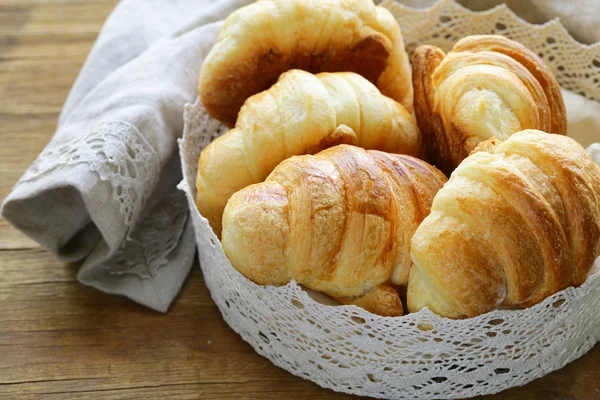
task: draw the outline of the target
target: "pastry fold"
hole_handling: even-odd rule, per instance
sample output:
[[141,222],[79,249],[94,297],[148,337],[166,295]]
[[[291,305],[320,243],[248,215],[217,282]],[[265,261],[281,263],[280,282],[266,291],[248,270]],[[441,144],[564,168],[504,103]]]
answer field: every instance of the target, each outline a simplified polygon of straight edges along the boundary
[[428,213],[434,196],[447,179],[440,171],[423,161],[409,156],[364,149],[347,145],[339,145],[314,155],[296,156],[283,161],[269,176],[266,181],[246,187],[231,196],[224,213],[222,242],[225,252],[235,268],[254,282],[264,285],[282,285],[293,279],[311,289],[321,291],[346,304],[354,304],[377,314],[389,316],[402,315],[402,304],[394,285],[406,285],[411,265],[410,254],[410,242],[413,232]]
[[226,19],[218,37],[217,42],[205,60],[201,70],[198,89],[201,100],[208,113],[230,127],[234,126],[239,111],[246,99],[257,93],[266,90],[277,81],[280,74],[291,69],[301,69],[312,73],[348,71],[358,73],[376,85],[386,95],[401,103],[411,113],[413,97],[410,67],[399,26],[389,11],[381,7],[376,7],[372,0],[262,0],[237,10]]
[[456,43],[452,51],[447,54],[435,46],[424,45],[417,48],[413,55],[413,75],[415,111],[429,156],[429,160],[448,175],[460,164],[479,143],[494,137],[502,141],[514,133],[526,129],[535,129],[550,133],[566,134],[566,111],[559,85],[550,70],[539,57],[524,46],[502,36],[481,35],[465,37]]
[[421,224],[412,238],[411,253],[413,264],[410,273],[407,295],[409,311],[414,312],[426,307],[443,316],[454,318],[472,317],[502,306],[530,306],[567,287],[581,285],[585,280],[595,260],[600,254],[600,169],[581,146],[571,138],[534,130],[526,130],[515,134],[503,142],[492,140],[481,144],[453,173],[447,184],[436,195],[429,215]]
[[323,73],[315,75],[299,70],[293,70],[283,74],[273,87],[248,99],[241,111],[235,128],[215,140],[202,151],[198,164],[196,203],[199,210],[209,221],[215,232],[220,236],[222,212],[230,196],[237,191],[251,184],[262,182],[281,161],[294,155],[311,154],[338,144],[351,144],[366,148],[418,156],[421,151],[421,136],[413,116],[400,104],[381,94],[376,87],[360,75],[353,73]]

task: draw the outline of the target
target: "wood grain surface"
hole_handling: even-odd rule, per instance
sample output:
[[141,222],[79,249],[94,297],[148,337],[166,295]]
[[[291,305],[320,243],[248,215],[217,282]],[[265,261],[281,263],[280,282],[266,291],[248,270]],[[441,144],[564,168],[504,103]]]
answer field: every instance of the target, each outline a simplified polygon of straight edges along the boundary
[[[148,310],[124,298],[106,295],[75,282],[76,265],[60,264],[35,243],[0,219],[0,399],[25,398],[61,399],[97,398],[106,399],[147,399],[158,398],[181,399],[257,399],[302,398],[325,399],[357,398],[326,390],[277,368],[258,355],[225,324],[210,297],[197,266],[168,314],[162,315]],[[51,137],[62,105],[105,19],[118,0],[0,0],[0,200],[4,199],[14,184]],[[488,399],[600,399],[600,346],[596,346],[592,351],[559,371],[519,388],[509,390]]]

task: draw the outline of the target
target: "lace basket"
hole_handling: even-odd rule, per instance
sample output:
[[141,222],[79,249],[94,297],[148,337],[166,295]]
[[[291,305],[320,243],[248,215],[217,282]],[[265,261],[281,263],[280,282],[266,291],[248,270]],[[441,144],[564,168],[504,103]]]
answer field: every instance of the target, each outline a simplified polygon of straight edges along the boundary
[[[584,354],[600,340],[600,273],[593,274],[580,288],[569,288],[528,309],[512,311],[495,311],[470,319],[456,321],[439,317],[427,309],[403,317],[391,318],[377,316],[354,306],[329,306],[318,302],[294,282],[281,287],[267,287],[256,285],[233,268],[207,221],[198,211],[194,203],[197,160],[202,149],[227,129],[207,115],[198,101],[185,107],[185,134],[180,143],[184,180],[179,186],[187,195],[199,251],[200,262],[206,283],[226,322],[261,354],[277,365],[296,375],[337,391],[381,398],[409,399],[460,398],[493,393],[529,382],[561,367]],[[521,42],[540,55],[551,67],[563,87],[592,99],[600,100],[600,46],[584,46],[574,41],[556,20],[540,26],[528,25],[504,6],[475,14],[448,0],[443,0],[430,9],[422,10],[409,9],[391,1],[384,2],[401,24],[409,52],[422,43],[434,44],[448,51],[456,40],[470,34],[502,34]]]

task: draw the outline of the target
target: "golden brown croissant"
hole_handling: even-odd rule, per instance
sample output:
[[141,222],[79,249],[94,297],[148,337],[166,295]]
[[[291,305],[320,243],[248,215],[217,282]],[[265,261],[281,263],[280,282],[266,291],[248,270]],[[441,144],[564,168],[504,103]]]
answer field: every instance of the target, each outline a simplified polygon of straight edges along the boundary
[[227,18],[219,34],[217,42],[205,60],[200,75],[199,92],[203,105],[211,116],[232,127],[245,100],[255,94],[267,89],[276,82],[280,74],[291,69],[301,69],[313,73],[347,71],[358,73],[379,87],[383,94],[395,99],[411,112],[413,95],[409,63],[398,24],[386,9],[375,6],[371,0],[263,0],[239,9]]
[[392,154],[345,145],[340,145],[313,155],[291,157],[279,164],[265,182],[252,185],[234,194],[228,202],[223,218],[223,247],[234,267],[254,282],[267,285],[282,285],[293,279],[309,288],[323,292],[347,304],[354,304],[381,315],[402,315],[402,306],[398,294],[389,284],[406,284],[411,263],[409,257],[410,238],[418,225],[427,214],[433,197],[447,179],[442,173],[425,162],[409,156]]
[[352,73],[323,73],[315,75],[299,70],[294,70],[283,74],[272,88],[248,99],[241,111],[235,128],[211,143],[201,154],[198,165],[196,202],[201,214],[207,217],[216,234],[220,234],[222,212],[230,196],[243,187],[263,181],[281,161],[293,155],[314,153],[337,144],[345,143],[367,148],[418,156],[421,149],[421,138],[414,118],[399,104],[381,94],[376,87],[359,75]]
[[526,129],[535,129],[558,134],[566,134],[566,112],[560,88],[552,73],[539,57],[522,45],[501,36],[484,35],[467,37],[457,42],[451,52],[447,54],[435,46],[419,46],[413,54],[413,79],[415,94],[415,112],[431,162],[448,175],[479,143],[492,137],[505,141],[513,133]]
[[530,306],[569,286],[582,284],[600,251],[600,169],[580,145],[571,138],[534,130],[526,130],[513,135],[504,142],[484,143],[457,168],[448,182],[434,199],[430,215],[423,221],[412,238],[411,256],[414,263],[410,273],[407,297],[409,311],[414,312],[426,306],[443,317],[459,318],[476,316],[499,306]]

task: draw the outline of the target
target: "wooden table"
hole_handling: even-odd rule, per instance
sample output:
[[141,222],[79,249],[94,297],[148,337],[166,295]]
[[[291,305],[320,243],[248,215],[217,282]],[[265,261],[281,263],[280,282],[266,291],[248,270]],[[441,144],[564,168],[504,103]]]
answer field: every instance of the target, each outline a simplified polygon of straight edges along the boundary
[[[44,250],[0,219],[0,399],[21,398],[108,398],[112,399],[187,398],[355,398],[323,389],[314,384],[291,375],[259,356],[225,324],[210,298],[197,265],[169,314],[163,315],[148,310],[124,298],[106,295],[76,283],[74,267],[56,261]],[[105,19],[118,0],[0,0],[0,199],[4,199],[20,176],[48,141],[54,131],[57,117],[70,88]],[[520,388],[516,388],[489,398],[502,399],[600,399],[600,346],[596,346],[591,352],[561,370]]]

